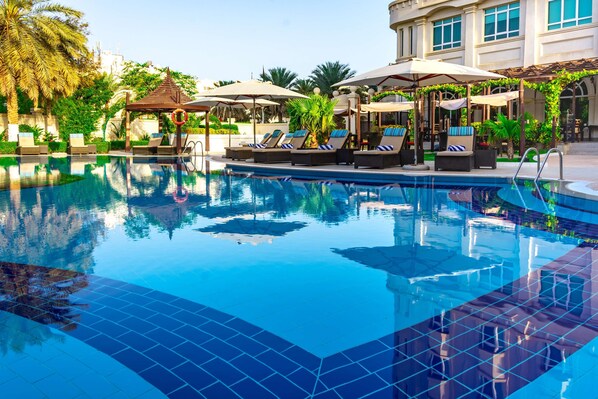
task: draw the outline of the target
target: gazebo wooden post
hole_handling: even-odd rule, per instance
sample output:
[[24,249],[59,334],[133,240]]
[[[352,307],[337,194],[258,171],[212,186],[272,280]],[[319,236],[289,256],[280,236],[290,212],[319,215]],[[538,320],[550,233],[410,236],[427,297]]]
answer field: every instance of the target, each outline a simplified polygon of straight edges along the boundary
[[[177,155],[180,155],[182,151],[182,136],[181,138],[182,130],[182,125],[178,124],[177,123],[176,130],[176,141]],[[181,122],[182,120],[182,113],[178,112],[176,115],[177,122]]]
[[[130,112],[126,110],[125,127],[125,151],[128,151],[127,152],[131,150],[130,139]],[[126,105],[128,105],[130,101],[130,94],[128,91],[126,94]]]
[[361,140],[361,98],[359,95],[357,98],[357,105],[356,124],[356,129],[357,141],[360,142]]
[[556,116],[557,115],[553,115],[552,120],[552,133],[551,144],[551,148],[555,148],[556,146],[556,140],[557,124],[558,120]]
[[436,105],[436,91],[434,91],[430,93],[431,101],[430,107],[432,112],[431,111],[430,122],[430,132],[431,148],[432,152],[434,149],[435,139]]
[[572,118],[570,134],[571,142],[575,142],[576,138],[575,136],[576,120],[576,92],[577,82],[573,82],[572,85],[572,101],[571,108]]
[[469,84],[467,84],[467,92],[466,90],[467,96],[467,126],[471,126],[471,85]]
[[205,151],[208,152],[210,151],[210,124],[209,120],[210,116],[210,112],[208,111],[206,112],[205,121],[206,119],[205,128]]
[[519,85],[519,112],[521,119],[520,138],[519,151],[520,157],[524,155],[526,144],[525,131],[526,123],[524,115],[525,111],[524,98],[524,81],[525,80],[521,79]]

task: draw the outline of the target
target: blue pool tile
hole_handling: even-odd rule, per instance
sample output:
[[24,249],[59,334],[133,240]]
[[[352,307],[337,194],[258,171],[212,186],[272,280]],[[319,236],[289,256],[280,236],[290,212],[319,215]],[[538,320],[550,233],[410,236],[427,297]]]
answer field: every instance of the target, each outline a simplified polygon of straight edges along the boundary
[[347,357],[353,361],[358,361],[365,358],[384,351],[385,351],[389,348],[380,341],[376,340],[358,346],[354,348],[347,350],[343,352]]
[[100,334],[100,332],[92,328],[80,324],[76,326],[76,328],[69,331],[69,335],[70,335],[80,340],[85,341]]
[[[333,390],[329,390],[317,394],[313,396],[313,399],[343,399]],[[391,399],[395,399],[393,398],[388,398]]]
[[164,302],[158,300],[158,301],[151,302],[144,305],[145,307],[149,309],[160,313],[172,315],[180,311],[181,310],[177,307]]
[[216,321],[216,322],[224,324],[232,320],[234,316],[217,310],[209,307],[205,307],[197,313],[208,319]]
[[128,328],[142,334],[150,331],[156,328],[157,326],[153,324],[143,320],[137,317],[129,317],[119,322],[120,325]]
[[269,349],[259,342],[241,334],[239,334],[225,341],[242,351],[250,355],[255,356],[259,355]]
[[243,319],[235,318],[223,323],[227,326],[235,330],[244,335],[251,337],[263,331],[262,329],[258,327],[246,322]]
[[30,384],[26,381],[20,378],[16,378],[8,381],[0,385],[0,392],[2,392],[2,396],[8,398],[39,398],[44,396],[35,386]]
[[86,343],[96,348],[107,354],[112,355],[126,348],[126,346],[120,342],[117,341],[104,334],[100,334],[90,339],[86,340]]
[[394,364],[396,364],[406,360],[405,355],[398,351],[393,349],[390,349],[359,361],[359,364],[368,370],[368,371],[373,372],[380,370]]
[[134,303],[130,303],[130,304],[119,310],[129,315],[137,317],[146,320],[155,315],[160,314],[152,310],[146,308],[138,304]]
[[240,350],[229,344],[217,338],[211,340],[202,344],[201,347],[212,353],[218,357],[228,361],[241,355],[242,353]]
[[342,353],[339,353],[328,357],[322,360],[320,370],[321,373],[325,373],[331,370],[353,363],[353,362]]
[[86,373],[71,382],[84,392],[82,396],[94,399],[97,398],[105,398],[118,392],[117,387],[109,382],[102,376],[94,372],[90,373]]
[[254,380],[247,378],[230,387],[231,389],[237,393],[240,397],[245,398],[275,399],[278,397],[276,396]]
[[[107,306],[107,307],[100,308],[95,311],[95,316],[110,320],[114,322],[120,322],[120,321],[130,317],[130,315],[122,311],[117,310]],[[97,320],[100,321],[102,320]]]
[[215,358],[215,355],[190,342],[187,341],[173,348],[174,351],[197,365],[201,365]]
[[92,325],[91,327],[111,337],[117,337],[130,331],[129,329],[109,320],[102,320]]
[[269,332],[265,331],[262,331],[257,334],[252,336],[252,338],[260,342],[270,348],[279,352],[281,352],[291,347],[293,344]]
[[89,326],[94,324],[105,319],[107,317],[100,316],[96,314],[95,313],[95,309],[94,312],[86,311],[80,313],[80,317],[78,323],[80,325]]
[[144,296],[151,298],[157,301],[165,303],[165,304],[173,301],[177,299],[177,297],[167,293],[161,291],[153,290],[152,291],[145,293]]
[[172,369],[173,373],[186,382],[196,390],[200,390],[205,388],[211,385],[217,381],[217,379],[211,375],[195,364],[190,362],[187,362]]
[[175,367],[185,362],[187,360],[173,351],[161,345],[157,345],[145,351],[144,354],[145,355],[164,367],[170,369]]
[[365,376],[369,374],[369,372],[358,364],[354,363],[336,369],[324,374],[320,374],[320,380],[325,386],[329,388],[333,388],[346,383],[348,381],[356,380]]
[[187,340],[162,328],[158,328],[146,333],[145,336],[162,344],[169,347],[173,347],[181,344]]
[[184,325],[172,331],[176,334],[194,343],[199,345],[213,339],[213,336],[197,329],[197,328],[188,325]]
[[144,306],[154,302],[155,300],[144,295],[145,294],[139,293],[135,293],[132,291],[130,291],[125,295],[120,298],[127,301],[131,304],[134,304],[140,306]]
[[169,394],[168,397],[170,399],[205,399],[205,396],[201,394],[194,389],[187,385]]
[[305,369],[299,369],[286,377],[295,384],[304,390],[308,392],[312,392],[316,384],[317,379],[316,375],[309,371]]
[[30,358],[24,358],[24,359],[17,361],[7,365],[9,369],[26,379],[29,383],[33,383],[51,376],[54,374],[54,371],[44,365],[37,362]]
[[124,308],[129,305],[131,305],[129,301],[113,297],[114,296],[107,296],[95,302],[103,305],[108,308],[117,311],[115,310],[120,310]]
[[209,322],[211,320],[187,310],[181,310],[177,312],[172,314],[171,313],[171,317],[176,318],[175,319],[188,324],[195,327],[199,327]]
[[250,356],[243,354],[230,362],[232,365],[245,374],[257,381],[260,381],[274,374],[274,370]]
[[199,329],[221,339],[225,340],[230,338],[238,334],[237,331],[218,323],[213,322],[211,321],[199,327]]
[[163,392],[167,394],[181,388],[187,384],[178,377],[165,368],[159,365],[156,365],[138,374],[142,377],[155,386]]
[[305,391],[297,386],[289,380],[278,374],[275,374],[260,382],[269,390],[276,395],[281,398],[290,399],[300,399],[309,397],[311,393]]
[[275,370],[280,373],[284,375],[288,375],[297,370],[300,366],[296,363],[274,351],[270,350],[261,354],[256,357],[257,359]]
[[170,304],[179,308],[185,310],[192,312],[196,312],[201,310],[205,308],[206,306],[200,304],[184,298],[176,297],[175,299],[170,302]]
[[[366,399],[382,399],[403,398],[409,398],[410,396],[406,394],[397,387],[395,386],[388,386],[382,389],[371,393],[361,398]],[[432,397],[441,397],[440,393],[438,396],[429,396]],[[422,397],[426,397],[423,394]]]
[[[67,399],[75,398],[83,393],[81,389],[69,381],[57,375],[52,376],[34,383],[34,387],[42,393],[43,397]],[[28,399],[28,397],[20,395],[21,398]],[[2,389],[1,384],[0,389]]]
[[146,321],[161,327],[161,328],[172,331],[185,325],[186,324],[173,318],[159,313],[157,313],[147,318],[146,317]]
[[113,355],[114,358],[127,367],[134,371],[138,373],[151,367],[157,363],[143,354],[129,348],[126,349]]
[[280,353],[284,356],[290,359],[309,370],[315,370],[319,367],[321,363],[321,359],[308,352],[301,348],[297,346],[292,346],[292,347]]
[[204,364],[201,367],[213,376],[227,385],[231,385],[245,378],[245,375],[235,368],[228,363],[218,358],[216,358]]
[[360,398],[367,394],[384,388],[389,385],[375,374],[371,374],[334,389],[343,399]]
[[140,352],[142,352],[152,347],[157,345],[157,342],[148,338],[145,336],[133,331],[124,334],[118,337],[119,341]]
[[[236,394],[236,393],[226,386],[219,382],[218,382],[201,391],[206,399],[240,399],[240,396]],[[247,399],[246,397],[242,399]]]

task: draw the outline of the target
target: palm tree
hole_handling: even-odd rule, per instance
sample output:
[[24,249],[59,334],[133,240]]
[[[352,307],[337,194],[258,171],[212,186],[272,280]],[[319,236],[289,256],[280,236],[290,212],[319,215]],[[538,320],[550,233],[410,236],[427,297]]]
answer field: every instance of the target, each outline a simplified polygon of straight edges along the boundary
[[499,113],[496,121],[488,120],[484,122],[483,126],[490,130],[490,139],[495,140],[507,140],[507,155],[509,159],[513,159],[514,155],[514,140],[520,137],[521,126],[520,122],[516,120],[510,120],[506,115]]
[[[297,74],[283,67],[276,67],[267,70],[267,72],[263,71],[260,75],[260,80],[266,82],[270,82],[278,86],[289,89],[293,86],[297,78]],[[284,107],[284,105],[276,106],[276,111],[278,118],[279,122],[283,122],[283,111]]]
[[333,85],[343,80],[353,77],[356,72],[350,69],[349,64],[342,64],[338,61],[334,62],[328,62],[318,65],[312,72],[310,78],[320,90],[321,94],[331,97],[334,90]]
[[301,94],[305,95],[309,95],[313,94],[313,90],[316,88],[315,84],[311,79],[307,78],[308,79],[297,79],[293,85],[293,89]]
[[69,95],[73,93],[91,66],[84,25],[81,21],[82,12],[44,0],[0,0],[0,93],[6,97],[9,128],[9,135],[14,137],[18,131],[18,111],[17,88],[21,89],[37,104],[39,99],[50,99],[58,95]]

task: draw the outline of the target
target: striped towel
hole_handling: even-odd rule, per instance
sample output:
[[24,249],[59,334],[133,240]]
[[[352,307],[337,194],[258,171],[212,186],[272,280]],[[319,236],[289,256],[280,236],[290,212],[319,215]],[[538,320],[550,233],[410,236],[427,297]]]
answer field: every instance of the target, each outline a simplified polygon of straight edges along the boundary
[[462,145],[449,145],[447,148],[448,151],[456,152],[460,152],[465,151],[466,147]]
[[289,143],[285,143],[281,145],[281,148],[284,149],[292,149],[294,148],[293,144]]
[[332,150],[335,148],[332,145],[328,144],[323,144],[319,145],[318,149],[321,150]]
[[380,145],[375,148],[379,151],[393,151],[394,147],[395,146],[389,145]]
[[257,143],[259,144],[255,144],[253,148],[262,149],[266,148],[266,146],[267,145],[263,144]]

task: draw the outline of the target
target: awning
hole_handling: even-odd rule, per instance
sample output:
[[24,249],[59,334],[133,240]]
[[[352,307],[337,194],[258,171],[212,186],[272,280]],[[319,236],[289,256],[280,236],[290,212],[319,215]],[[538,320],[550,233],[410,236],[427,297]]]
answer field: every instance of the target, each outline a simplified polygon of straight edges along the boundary
[[413,109],[413,101],[407,102],[381,102],[377,103],[365,104],[361,106],[361,110],[367,112],[398,112],[409,111]]
[[[507,92],[494,94],[481,96],[471,96],[471,103],[477,105],[488,105],[496,107],[506,106],[508,102],[516,99],[520,96],[518,91]],[[456,110],[467,106],[467,98],[460,98],[460,99],[440,101],[439,107],[449,110]]]

